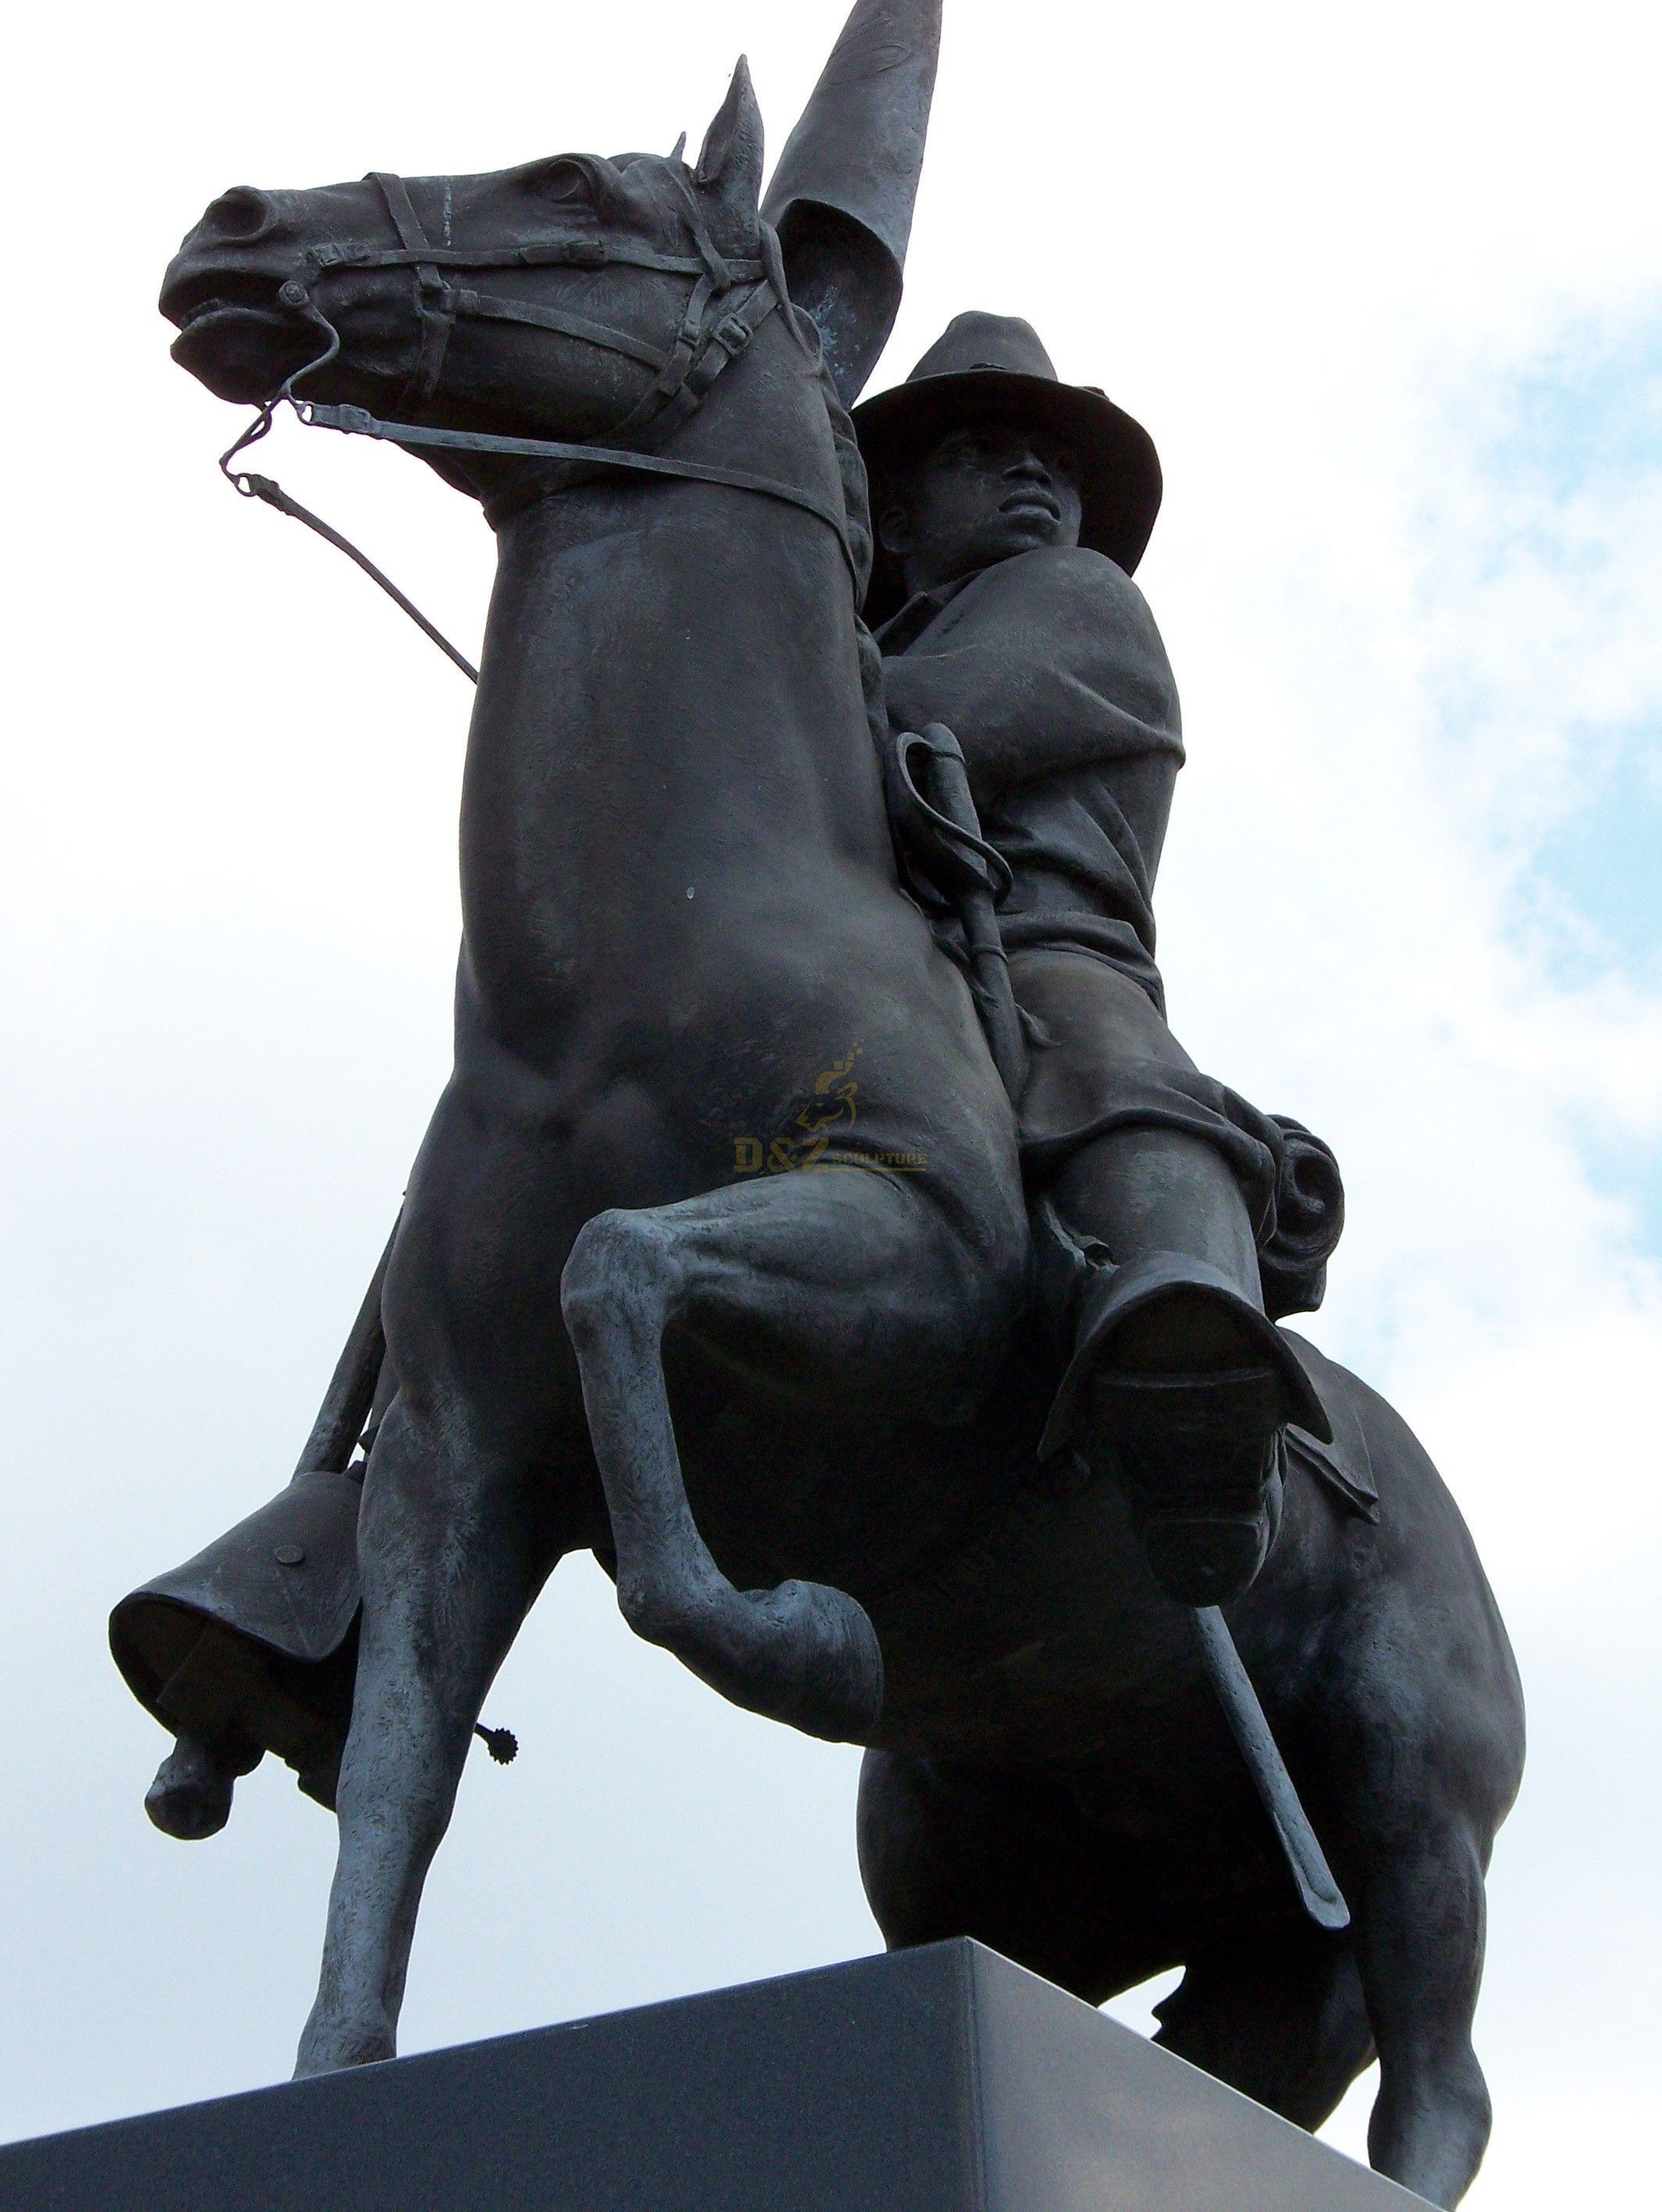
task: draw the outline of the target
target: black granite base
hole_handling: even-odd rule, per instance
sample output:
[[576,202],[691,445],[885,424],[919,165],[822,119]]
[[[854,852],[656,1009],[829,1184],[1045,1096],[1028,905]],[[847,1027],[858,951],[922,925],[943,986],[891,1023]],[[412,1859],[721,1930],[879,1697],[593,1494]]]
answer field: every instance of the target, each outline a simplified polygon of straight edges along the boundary
[[1056,1989],[973,1943],[961,1941],[450,2050],[0,2148],[0,2212],[1386,2212],[1421,2203]]

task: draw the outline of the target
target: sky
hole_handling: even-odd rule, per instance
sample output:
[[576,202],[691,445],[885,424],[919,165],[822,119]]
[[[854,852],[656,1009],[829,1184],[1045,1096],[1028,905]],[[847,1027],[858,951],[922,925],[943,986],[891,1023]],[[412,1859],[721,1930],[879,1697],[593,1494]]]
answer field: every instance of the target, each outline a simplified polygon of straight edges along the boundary
[[[1106,386],[1156,436],[1168,495],[1140,575],[1174,659],[1190,744],[1156,899],[1174,1027],[1203,1067],[1331,1140],[1345,1169],[1350,1223],[1313,1335],[1391,1397],[1428,1443],[1473,1528],[1517,1648],[1531,1711],[1530,1768],[1494,1862],[1489,1972],[1477,2034],[1497,2116],[1477,2212],[1640,2203],[1654,2152],[1662,1695],[1655,1595],[1662,1539],[1655,1380],[1662,1366],[1662,204],[1653,177],[1657,19],[1638,4],[1111,7],[952,0],[904,309],[874,388],[900,377],[961,307],[1028,315],[1067,378]],[[212,466],[239,418],[171,365],[154,295],[177,240],[227,185],[493,168],[541,154],[695,143],[745,50],[778,150],[842,21],[843,0],[635,0],[628,11],[481,5],[334,6],[327,31],[176,1],[159,10],[35,10],[12,38],[4,785],[0,848],[0,1433],[9,1539],[1,1555],[0,2135],[27,2135],[281,2079],[311,1997],[332,1852],[332,1824],[269,1761],[216,1840],[183,1847],[149,1829],[141,1798],[166,1741],[118,1680],[104,1643],[109,1606],[270,1494],[291,1471],[446,1070],[466,684],[365,581],[306,533],[231,497]],[[857,1758],[736,1712],[624,1629],[597,1569],[562,1565],[493,1691],[486,1717],[519,1733],[517,1765],[473,1761],[422,1911],[402,2039],[412,2051],[857,1955],[878,1948],[852,1856]],[[465,650],[480,636],[492,548],[478,514],[404,456],[281,429],[266,450],[288,488],[378,556]],[[1369,2081],[1327,2130],[1360,2152]]]

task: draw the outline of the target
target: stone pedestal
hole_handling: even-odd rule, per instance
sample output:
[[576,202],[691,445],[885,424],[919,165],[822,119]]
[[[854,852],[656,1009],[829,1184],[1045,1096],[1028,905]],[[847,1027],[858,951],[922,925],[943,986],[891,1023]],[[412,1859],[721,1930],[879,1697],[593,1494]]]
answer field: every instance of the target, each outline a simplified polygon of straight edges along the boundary
[[974,1943],[961,1941],[553,2027],[0,2148],[0,2212],[1386,2212],[1422,2203],[1058,1990]]

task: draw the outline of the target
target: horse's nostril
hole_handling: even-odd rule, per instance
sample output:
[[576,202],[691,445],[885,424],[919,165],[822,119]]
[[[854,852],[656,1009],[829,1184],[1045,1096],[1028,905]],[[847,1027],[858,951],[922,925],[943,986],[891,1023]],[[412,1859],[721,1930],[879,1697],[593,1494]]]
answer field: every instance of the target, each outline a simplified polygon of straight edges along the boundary
[[203,218],[203,228],[222,240],[250,240],[261,235],[275,223],[275,208],[267,195],[251,186],[237,186],[224,193],[209,206]]

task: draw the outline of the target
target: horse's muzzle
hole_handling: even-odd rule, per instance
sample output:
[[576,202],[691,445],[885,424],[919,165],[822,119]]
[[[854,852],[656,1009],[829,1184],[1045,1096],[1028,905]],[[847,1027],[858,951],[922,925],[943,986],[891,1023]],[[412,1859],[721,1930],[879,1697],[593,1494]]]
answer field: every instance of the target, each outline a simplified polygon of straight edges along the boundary
[[224,253],[194,254],[188,246],[170,266],[159,303],[162,313],[179,330],[171,356],[222,399],[258,404],[319,350],[316,332],[279,297],[288,271],[277,265],[267,272]]

